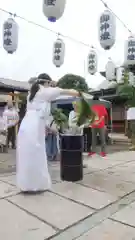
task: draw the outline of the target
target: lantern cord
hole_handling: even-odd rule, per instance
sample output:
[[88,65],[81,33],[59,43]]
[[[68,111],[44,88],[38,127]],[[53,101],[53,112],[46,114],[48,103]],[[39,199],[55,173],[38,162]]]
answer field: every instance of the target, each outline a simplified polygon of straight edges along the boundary
[[[15,12],[13,15],[13,13],[6,10],[2,8],[0,8],[0,12],[1,11],[10,15],[14,17],[16,17],[28,23],[41,28],[45,30],[50,32],[67,39],[73,42],[77,42],[76,43],[90,48],[91,46],[90,44],[85,43],[82,41],[76,39],[70,36],[62,34],[53,30],[33,21],[25,18],[16,14]],[[112,12],[112,13],[122,24],[132,35],[132,32],[122,20],[114,13],[110,7],[109,8],[106,2],[103,1],[105,0],[100,0],[107,9]],[[102,51],[98,49],[93,46],[92,47],[95,49],[100,53],[103,54],[103,52],[100,52]]]
[[[14,17],[16,17],[28,23],[41,28],[52,33],[57,34],[55,35],[60,36],[69,40],[76,43],[84,46],[87,47],[91,48],[91,46],[90,44],[84,43],[84,42],[71,37],[67,35],[62,34],[59,32],[57,32],[49,28],[45,27],[45,26],[35,22],[31,20],[29,20],[25,18],[14,13],[13,15],[13,13],[6,10],[2,8],[0,8],[0,12],[1,11]],[[101,54],[103,54],[103,51],[102,51],[98,49],[93,46],[92,47],[96,50]]]
[[129,31],[128,32],[132,34],[133,35],[132,31],[128,28],[128,26],[122,21],[124,20],[121,20],[119,16],[115,13],[113,11],[107,4],[107,3],[103,1],[105,0],[100,0],[103,4],[105,7],[106,8],[119,20],[124,27],[125,28]]

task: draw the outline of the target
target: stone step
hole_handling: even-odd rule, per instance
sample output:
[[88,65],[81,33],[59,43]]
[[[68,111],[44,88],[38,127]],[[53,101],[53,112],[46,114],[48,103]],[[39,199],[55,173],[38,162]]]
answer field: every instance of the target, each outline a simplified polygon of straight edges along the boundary
[[123,141],[113,140],[113,144],[124,145],[130,145],[130,142],[128,141]]
[[127,136],[126,136],[123,134],[119,134],[111,133],[113,134],[109,134],[110,139],[111,138],[114,143],[122,144],[126,144],[124,143],[128,144],[130,141]]

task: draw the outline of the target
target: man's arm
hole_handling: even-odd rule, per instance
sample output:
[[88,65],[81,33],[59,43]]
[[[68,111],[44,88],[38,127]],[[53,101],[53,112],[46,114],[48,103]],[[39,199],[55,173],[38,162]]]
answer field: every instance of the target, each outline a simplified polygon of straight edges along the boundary
[[108,113],[105,106],[101,106],[103,107],[102,111],[103,109],[103,116],[100,118],[98,123],[102,122],[103,120],[108,119]]
[[99,120],[99,121],[94,122],[94,125],[97,125],[101,123],[105,118],[103,115]]

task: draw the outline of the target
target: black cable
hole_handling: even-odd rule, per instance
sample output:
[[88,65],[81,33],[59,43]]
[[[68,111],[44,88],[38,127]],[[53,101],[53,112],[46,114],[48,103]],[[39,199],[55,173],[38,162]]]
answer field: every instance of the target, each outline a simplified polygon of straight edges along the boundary
[[129,33],[133,34],[131,30],[129,28],[124,22],[125,21],[121,20],[119,16],[115,13],[113,11],[107,4],[108,3],[104,2],[104,0],[100,0],[103,4],[105,7],[106,8],[120,21],[123,26],[127,29]]
[[78,40],[71,37],[57,32],[51,29],[46,27],[31,20],[29,20],[23,17],[16,14],[14,14],[2,8],[0,8],[0,11],[4,12],[11,15],[12,16],[19,18],[22,20],[26,21],[28,23],[36,26],[46,30],[55,34],[59,35],[72,41],[77,43],[78,44],[85,45],[83,46],[90,47],[90,45]]

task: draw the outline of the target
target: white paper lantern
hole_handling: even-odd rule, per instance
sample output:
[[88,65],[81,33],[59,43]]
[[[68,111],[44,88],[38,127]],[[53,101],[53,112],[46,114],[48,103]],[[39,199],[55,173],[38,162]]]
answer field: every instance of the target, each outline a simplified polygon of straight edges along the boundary
[[128,39],[127,41],[126,39],[125,46],[125,57],[124,64],[126,67],[130,65],[134,65],[135,63],[135,38],[134,36],[130,36]]
[[55,21],[62,17],[63,14],[65,9],[66,1],[67,0],[43,0],[43,12],[46,17],[47,17],[50,22],[57,22]]
[[88,72],[92,75],[94,75],[97,71],[97,54],[95,50],[93,49],[91,49],[88,55],[87,62],[88,68]]
[[107,62],[105,69],[106,69],[106,78],[108,81],[112,81],[116,79],[116,77],[115,74],[116,76],[115,71],[116,73],[115,69],[115,65],[111,59]]
[[13,18],[9,18],[4,22],[3,27],[3,47],[9,54],[13,54],[17,49],[18,45],[18,25],[14,19]]
[[101,47],[105,49],[106,50],[108,50],[114,45],[116,37],[116,19],[114,15],[108,10],[105,10],[101,15],[99,21],[99,39]]
[[58,38],[55,42],[53,48],[53,62],[56,67],[60,67],[64,62],[65,52],[65,44],[62,39]]
[[124,82],[125,69],[122,67],[120,67],[116,69],[116,80],[118,84],[123,84]]

